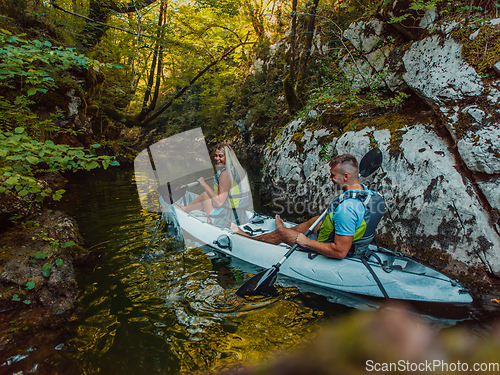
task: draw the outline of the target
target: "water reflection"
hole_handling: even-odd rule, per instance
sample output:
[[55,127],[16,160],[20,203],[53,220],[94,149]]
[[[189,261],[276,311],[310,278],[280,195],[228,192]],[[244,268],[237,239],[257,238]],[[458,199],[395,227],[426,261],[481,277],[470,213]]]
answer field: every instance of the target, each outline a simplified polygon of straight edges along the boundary
[[168,231],[158,220],[158,214],[150,214],[142,210],[129,176],[115,181],[95,180],[88,189],[94,194],[83,199],[75,195],[73,210],[84,236],[93,244],[108,241],[99,249],[100,257],[97,265],[88,273],[81,275],[79,282],[82,291],[79,298],[82,307],[76,336],[66,342],[62,351],[74,365],[70,373],[118,373],[122,374],[155,373],[179,373],[197,370],[212,370],[243,361],[259,361],[270,357],[274,351],[293,347],[314,336],[321,323],[323,311],[305,306],[294,297],[286,298],[280,295],[242,299],[236,296],[237,283],[247,276],[227,260],[207,255],[208,249],[198,247],[195,242],[188,242],[186,248],[170,237]]

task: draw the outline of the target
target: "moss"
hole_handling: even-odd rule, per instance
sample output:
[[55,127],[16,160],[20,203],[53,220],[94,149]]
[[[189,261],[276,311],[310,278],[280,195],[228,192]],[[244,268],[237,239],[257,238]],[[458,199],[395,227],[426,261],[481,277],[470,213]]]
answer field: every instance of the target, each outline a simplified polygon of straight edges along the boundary
[[294,88],[294,84],[290,76],[288,74],[283,81],[283,89],[286,101],[290,115],[296,113],[302,106],[301,100],[299,98]]
[[331,134],[327,135],[317,138],[317,141],[319,145],[323,145],[332,143],[333,141],[333,139],[340,137],[341,133],[340,130],[336,129],[334,129]]
[[454,32],[452,36],[455,40],[463,44],[462,55],[463,58],[480,73],[484,73],[493,67],[493,65],[499,61],[500,51],[500,25],[490,26],[492,25],[487,25],[479,28],[479,34],[471,40],[469,37],[474,31],[470,26]]
[[345,112],[339,112],[336,108],[332,108],[326,110],[321,116],[320,123],[325,127],[329,129],[338,131],[339,132],[350,122],[354,119],[355,115],[353,113]]
[[367,127],[375,128],[375,130],[380,130],[387,129],[392,133],[401,128],[405,126],[405,118],[398,114],[390,112],[381,116],[373,117],[356,118],[351,121],[344,127],[343,131],[359,131]]
[[303,151],[304,146],[304,142],[302,142],[302,139],[304,135],[304,132],[300,130],[299,131],[293,134],[291,138],[292,141],[296,144],[297,148],[300,153]]

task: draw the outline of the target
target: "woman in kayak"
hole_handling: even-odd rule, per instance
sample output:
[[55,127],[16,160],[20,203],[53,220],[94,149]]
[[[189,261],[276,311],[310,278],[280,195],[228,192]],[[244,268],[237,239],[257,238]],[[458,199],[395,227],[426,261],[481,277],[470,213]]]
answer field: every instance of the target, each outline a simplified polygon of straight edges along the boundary
[[232,148],[227,143],[219,143],[216,147],[214,158],[217,170],[212,187],[207,184],[203,177],[199,177],[198,181],[205,191],[186,206],[174,203],[180,208],[186,212],[190,212],[194,210],[200,210],[204,209],[207,214],[213,216],[220,215],[223,210],[229,208],[234,210],[248,206],[250,191],[250,186],[245,172]]

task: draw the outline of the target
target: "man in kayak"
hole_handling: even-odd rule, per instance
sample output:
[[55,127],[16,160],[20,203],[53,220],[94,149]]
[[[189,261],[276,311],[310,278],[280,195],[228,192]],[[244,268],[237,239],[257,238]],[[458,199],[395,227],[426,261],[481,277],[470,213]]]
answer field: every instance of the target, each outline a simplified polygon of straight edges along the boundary
[[[382,196],[359,182],[359,164],[353,155],[345,154],[332,158],[330,162],[330,175],[329,180],[333,182],[336,188],[342,189],[342,193],[330,204],[327,216],[307,238],[304,234],[307,230],[316,220],[318,216],[312,218],[306,222],[297,225],[292,228],[285,228],[279,215],[276,215],[277,230],[250,238],[262,241],[277,244],[284,242],[292,246],[296,244],[331,258],[341,259],[347,256],[361,255],[368,247],[373,238],[375,230],[383,215],[385,208]],[[251,237],[233,223],[231,227],[234,233]]]

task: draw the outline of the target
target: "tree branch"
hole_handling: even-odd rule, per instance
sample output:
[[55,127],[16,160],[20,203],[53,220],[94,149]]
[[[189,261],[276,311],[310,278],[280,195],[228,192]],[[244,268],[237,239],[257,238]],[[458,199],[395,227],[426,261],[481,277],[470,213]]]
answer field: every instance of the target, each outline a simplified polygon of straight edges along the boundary
[[[137,33],[118,27],[114,26],[94,20],[84,15],[73,12],[61,7],[60,6],[56,4],[56,0],[51,0],[51,4],[54,8],[62,11],[71,15],[82,18],[92,23],[100,25],[105,27],[114,29],[128,33],[135,36],[139,36]],[[141,37],[150,38],[154,38],[156,37],[152,36],[142,34],[140,35]]]
[[214,66],[224,59],[245,43],[242,42],[232,47],[216,60],[215,60],[209,64],[201,71],[186,85],[180,90],[166,103],[158,109],[158,110],[137,125],[144,127],[150,122],[158,117],[172,105],[174,101],[182,96],[196,81],[212,67]]

